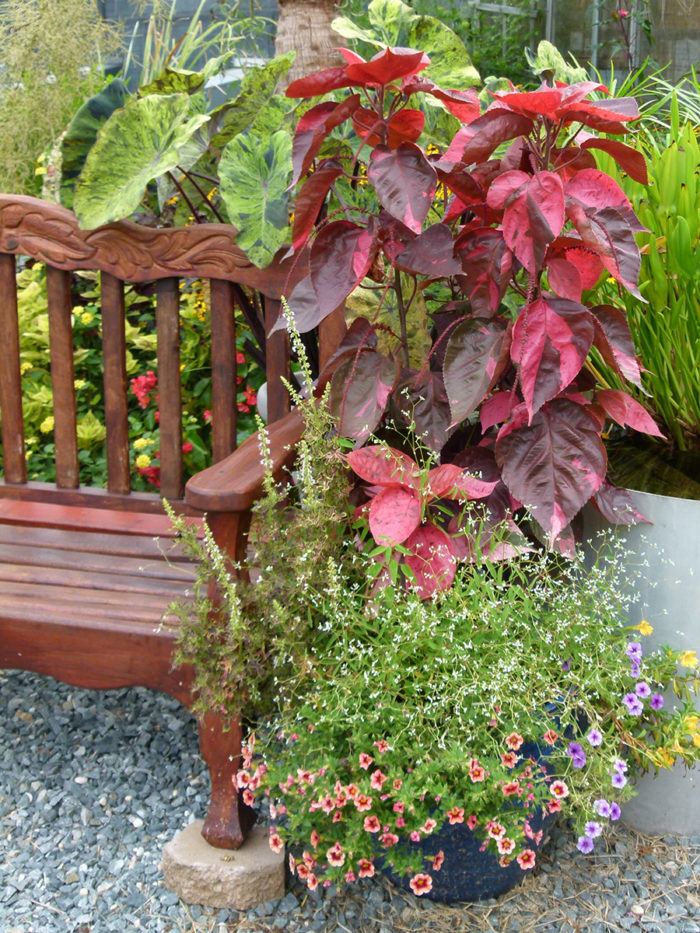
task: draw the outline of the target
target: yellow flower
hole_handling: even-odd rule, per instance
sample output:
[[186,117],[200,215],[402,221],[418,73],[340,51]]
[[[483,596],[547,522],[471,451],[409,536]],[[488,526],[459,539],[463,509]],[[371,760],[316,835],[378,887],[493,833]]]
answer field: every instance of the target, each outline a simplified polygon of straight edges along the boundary
[[686,718],[684,725],[688,732],[694,732],[698,731],[698,726],[700,722],[700,718],[696,715],[691,715]]
[[696,655],[696,650],[686,650],[680,654],[678,660],[681,666],[692,668],[696,667],[700,662]]
[[133,445],[135,450],[140,451],[145,449],[149,445],[149,441],[144,438],[139,438],[134,441]]
[[74,380],[74,388],[77,390],[84,388],[86,384],[86,380],[82,379],[78,379]]
[[26,361],[21,364],[20,371],[22,375],[29,371],[33,368],[33,366],[30,362]]
[[86,311],[81,314],[81,322],[86,325],[91,323],[94,319],[94,315],[91,311]]
[[135,464],[138,469],[144,469],[148,467],[151,462],[151,457],[147,454],[143,453],[136,456]]
[[692,742],[695,747],[700,748],[700,733],[696,733],[693,737]]
[[646,620],[642,620],[637,626],[633,626],[634,629],[639,631],[643,635],[649,635],[653,633],[654,629]]
[[47,416],[40,425],[40,431],[43,433],[49,433],[53,431],[55,422],[53,416]]
[[667,749],[661,748],[657,750],[657,757],[659,765],[666,768],[671,768],[675,762],[675,756]]

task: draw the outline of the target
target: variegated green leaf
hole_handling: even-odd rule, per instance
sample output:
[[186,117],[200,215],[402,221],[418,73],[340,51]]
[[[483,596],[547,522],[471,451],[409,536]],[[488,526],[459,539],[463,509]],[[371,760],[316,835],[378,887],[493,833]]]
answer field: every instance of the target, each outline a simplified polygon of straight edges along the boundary
[[464,89],[481,83],[479,73],[473,65],[465,46],[459,37],[447,26],[434,16],[420,16],[411,25],[407,45],[424,51],[431,60],[431,65],[422,73],[443,89]]

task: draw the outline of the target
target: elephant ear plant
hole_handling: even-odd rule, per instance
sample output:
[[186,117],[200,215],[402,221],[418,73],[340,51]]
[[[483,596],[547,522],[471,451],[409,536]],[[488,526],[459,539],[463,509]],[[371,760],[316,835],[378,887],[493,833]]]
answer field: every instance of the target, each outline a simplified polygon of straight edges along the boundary
[[[634,235],[642,228],[618,183],[596,167],[593,150],[606,152],[633,179],[646,182],[645,159],[633,148],[608,136],[625,134],[639,113],[634,99],[589,99],[606,88],[593,82],[497,92],[483,114],[475,90],[444,90],[422,74],[431,62],[421,51],[388,47],[367,61],[352,51],[341,50],[346,64],[301,78],[288,86],[288,97],[325,97],[305,112],[296,128],[292,153],[297,194],[290,252],[302,276],[288,298],[298,331],[309,332],[344,302],[354,319],[346,338],[322,378],[331,380],[331,399],[341,432],[359,445],[390,427],[414,433],[439,459],[479,473],[494,489],[483,501],[492,518],[501,521],[522,505],[528,507],[540,536],[562,551],[569,547],[572,520],[589,499],[614,523],[632,523],[640,519],[625,493],[606,482],[607,457],[601,435],[607,419],[653,435],[660,432],[646,410],[623,389],[599,389],[588,367],[594,347],[624,382],[640,387],[640,372],[624,310],[612,304],[589,306],[583,298],[604,272],[635,298],[641,259]],[[421,143],[426,97],[460,120],[459,128],[443,153]],[[336,137],[354,132],[354,146]]]

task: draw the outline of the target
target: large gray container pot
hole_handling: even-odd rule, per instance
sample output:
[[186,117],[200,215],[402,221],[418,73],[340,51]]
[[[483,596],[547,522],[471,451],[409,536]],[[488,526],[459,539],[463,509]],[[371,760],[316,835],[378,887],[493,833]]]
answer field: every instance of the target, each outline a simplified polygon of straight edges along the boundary
[[[636,624],[645,618],[655,627],[652,635],[639,638],[646,650],[668,642],[675,648],[700,650],[700,501],[634,491],[632,495],[638,510],[654,523],[623,529],[629,547],[639,558],[648,560],[639,589],[643,599],[631,609],[631,623]],[[681,764],[670,770],[661,770],[656,777],[651,773],[640,779],[637,786],[638,796],[623,806],[622,819],[635,829],[650,834],[700,835],[700,765],[688,770]],[[587,536],[606,526],[596,511],[586,508],[584,527]],[[696,697],[695,705],[700,711],[700,697]]]

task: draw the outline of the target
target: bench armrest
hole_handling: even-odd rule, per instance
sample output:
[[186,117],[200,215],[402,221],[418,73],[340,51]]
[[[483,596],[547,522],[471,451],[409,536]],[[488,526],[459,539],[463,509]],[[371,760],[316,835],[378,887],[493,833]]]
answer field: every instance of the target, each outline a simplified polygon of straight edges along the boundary
[[[261,460],[258,433],[245,440],[240,447],[227,457],[191,478],[186,485],[185,497],[188,506],[206,512],[244,512],[249,510],[262,492],[265,468]],[[298,410],[294,410],[267,428],[270,455],[275,476],[283,467],[291,465],[294,458],[297,445],[303,434],[303,420]]]

